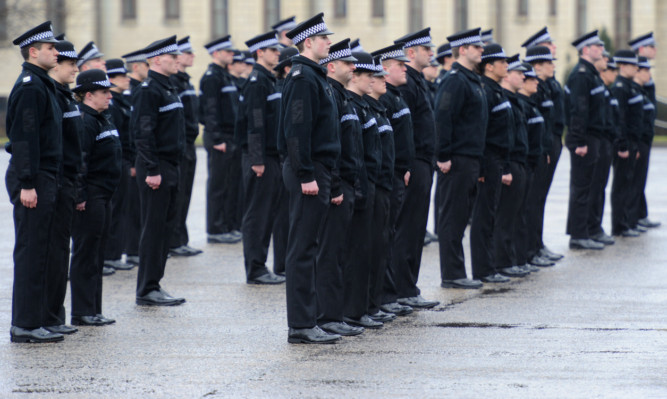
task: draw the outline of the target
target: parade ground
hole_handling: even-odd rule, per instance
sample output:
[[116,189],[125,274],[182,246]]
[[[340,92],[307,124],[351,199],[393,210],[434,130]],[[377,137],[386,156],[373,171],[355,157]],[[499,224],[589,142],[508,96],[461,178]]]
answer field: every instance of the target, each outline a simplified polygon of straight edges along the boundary
[[[552,250],[566,255],[557,265],[506,284],[486,284],[482,290],[441,289],[437,242],[425,247],[419,282],[423,297],[442,302],[431,310],[419,311],[356,337],[345,338],[336,345],[288,345],[284,286],[246,285],[241,244],[207,244],[205,228],[206,153],[199,148],[194,194],[188,221],[192,246],[205,250],[200,256],[169,259],[162,284],[169,293],[187,298],[186,305],[166,308],[148,308],[135,306],[136,268],[104,278],[103,314],[118,321],[107,327],[79,327],[79,332],[56,344],[11,344],[10,337],[14,237],[11,205],[3,188],[0,193],[0,306],[0,366],[0,397],[52,398],[392,398],[667,398],[667,175],[667,148],[653,149],[647,194],[651,218],[664,224],[636,238],[617,238],[616,244],[601,251],[576,252],[569,250],[565,230],[569,177],[569,156],[564,150],[547,205],[544,240]],[[604,226],[609,233],[610,203],[606,204]],[[0,156],[0,170],[5,171],[9,156],[3,152]],[[66,303],[69,321],[69,294]]]

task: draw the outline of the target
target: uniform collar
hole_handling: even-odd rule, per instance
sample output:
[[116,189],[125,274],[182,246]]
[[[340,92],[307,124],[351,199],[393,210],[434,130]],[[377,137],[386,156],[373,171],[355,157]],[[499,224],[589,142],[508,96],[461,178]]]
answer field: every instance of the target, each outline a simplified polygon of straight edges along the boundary
[[479,75],[472,71],[464,67],[456,61],[452,66],[452,67],[451,71],[455,71],[462,74],[468,78],[472,80],[477,82],[481,82],[481,80],[480,75]]
[[502,86],[497,82],[490,78],[483,75],[480,75],[481,79],[485,84],[490,85],[492,89],[498,92],[502,92],[503,90]]
[[336,80],[332,78],[327,77],[327,80],[334,90],[335,90],[342,94],[344,98],[350,99],[350,92],[347,90],[345,88],[341,83]]
[[38,77],[46,83],[55,86],[55,81],[48,75],[47,71],[38,66],[35,65],[28,62],[23,62],[23,69],[28,71],[32,74]]
[[582,58],[580,58],[579,61],[579,63],[585,66],[589,72],[591,72],[597,75],[599,75],[599,73],[593,64],[586,60]]
[[380,112],[384,112],[387,110],[386,109],[379,100],[377,100],[374,98],[368,95],[364,95],[363,97],[373,110]]
[[91,115],[101,120],[102,121],[106,121],[106,117],[104,115],[104,111],[102,112],[98,112],[82,102],[79,105],[81,111]]
[[310,67],[318,73],[322,75],[322,76],[326,78],[327,72],[326,68],[320,65],[308,58],[303,56],[304,55],[299,55],[292,58],[292,60],[293,65],[296,64],[302,64]]
[[274,82],[276,81],[276,77],[272,73],[259,63],[255,63],[253,66],[253,71],[256,71],[261,74],[272,80]]
[[148,77],[154,80],[168,88],[171,88],[172,86],[169,80],[169,77],[160,73],[156,72],[152,70],[149,70],[148,75]]

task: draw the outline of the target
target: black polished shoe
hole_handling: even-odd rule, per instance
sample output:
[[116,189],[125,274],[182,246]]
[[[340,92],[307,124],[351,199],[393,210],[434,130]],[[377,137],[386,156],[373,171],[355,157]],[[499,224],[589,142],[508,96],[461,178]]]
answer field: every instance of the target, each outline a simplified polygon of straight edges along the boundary
[[604,244],[598,243],[590,239],[570,239],[569,245],[570,249],[596,250],[604,250]]
[[655,228],[660,226],[662,222],[652,221],[647,217],[648,218],[643,218],[638,221],[638,225],[640,225],[646,228]]
[[352,326],[344,322],[329,322],[321,325],[320,324],[320,328],[326,332],[332,334],[337,334],[341,336],[355,336],[360,334],[364,332],[364,327]]
[[438,236],[428,231],[426,231],[424,239],[424,245],[426,246],[431,243],[433,242],[437,242],[438,240]]
[[135,265],[136,266],[140,265],[139,264],[139,256],[133,255],[127,255],[126,258],[126,263]]
[[644,233],[648,231],[648,228],[642,226],[638,224],[632,228],[635,230],[640,233]]
[[77,332],[78,330],[77,328],[63,324],[61,325],[56,325],[44,327],[44,329],[45,329],[53,333],[56,333],[66,335],[72,334]]
[[474,289],[479,289],[483,287],[482,281],[463,278],[452,280],[443,280],[441,283],[441,287],[446,288]]
[[402,305],[397,302],[391,303],[380,305],[380,309],[388,313],[392,313],[398,316],[403,316],[409,314],[413,312],[413,308],[406,305]]
[[524,277],[528,275],[530,273],[525,269],[521,268],[517,266],[510,266],[512,267],[503,268],[499,269],[499,273],[505,276],[512,277]]
[[640,233],[633,229],[627,229],[623,231],[617,235],[619,235],[623,237],[639,237]]
[[96,317],[105,325],[107,325],[113,324],[117,321],[114,319],[108,318],[101,314],[98,314],[94,317]]
[[192,254],[183,246],[179,246],[181,247],[171,248],[169,250],[169,254],[172,256],[179,257],[183,257],[192,256]]
[[602,232],[599,233],[591,237],[592,240],[599,243],[606,245],[612,245],[616,242],[613,238],[602,231]]
[[241,231],[237,230],[232,230],[230,233],[232,236],[237,237],[240,239],[244,236],[243,235]]
[[441,303],[438,301],[431,301],[427,300],[420,295],[414,297],[400,298],[396,301],[402,305],[409,306],[413,308],[419,308],[424,309],[433,308]]
[[44,328],[28,329],[12,326],[10,330],[10,341],[16,343],[41,343],[58,342],[64,340],[64,335],[60,333],[56,333],[49,331]]
[[115,269],[111,267],[107,266],[103,266],[102,274],[103,276],[107,276],[115,274]]
[[125,271],[133,269],[135,265],[130,263],[126,263],[119,259],[120,260],[105,260],[104,262],[104,266],[110,267],[114,269],[115,270],[120,270]]
[[481,278],[481,281],[488,283],[506,283],[512,280],[509,279],[509,278],[502,275],[498,273],[495,273]]
[[203,253],[203,250],[191,247],[187,245],[184,245],[180,248],[184,248],[187,252],[188,251],[190,255],[188,256],[194,256]]
[[554,266],[555,262],[541,256],[536,255],[532,258],[529,261],[530,264],[535,266],[542,267],[547,267]]
[[161,290],[155,290],[150,292],[144,296],[136,297],[136,304],[143,306],[176,306],[185,303],[185,298],[177,298],[173,297],[164,291],[165,290],[159,289]]
[[324,331],[320,327],[316,326],[312,328],[298,329],[289,328],[288,337],[288,343],[321,344],[331,344],[341,339],[341,336],[337,334],[330,334]]
[[103,326],[108,324],[103,321],[96,316],[71,316],[71,324],[78,326]]
[[232,233],[224,233],[222,234],[209,234],[207,238],[207,243],[215,243],[234,244],[240,242],[242,239],[242,237],[232,235]]
[[361,318],[357,319],[346,317],[343,318],[344,322],[351,325],[356,326],[362,327],[370,329],[378,329],[382,327],[384,323],[375,321],[367,315],[363,315]]
[[539,267],[529,264],[523,264],[525,265],[521,265],[515,266],[518,268],[527,272],[528,273],[537,272],[541,269]]
[[545,246],[538,252],[539,255],[552,261],[556,261],[560,260],[564,258],[564,255],[552,252],[552,251]]
[[377,312],[368,315],[372,320],[383,323],[390,322],[396,319],[396,315],[392,313],[388,313],[381,310],[378,310]]
[[281,276],[275,275],[269,272],[269,273],[263,275],[251,280],[247,280],[247,284],[264,285],[272,285],[281,284],[286,281],[285,277]]

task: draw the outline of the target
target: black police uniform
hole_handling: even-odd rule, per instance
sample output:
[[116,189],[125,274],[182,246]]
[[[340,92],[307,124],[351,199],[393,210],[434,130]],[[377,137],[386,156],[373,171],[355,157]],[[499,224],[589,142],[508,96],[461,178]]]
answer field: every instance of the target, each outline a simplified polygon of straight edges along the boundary
[[[279,149],[287,155],[283,168],[283,179],[289,194],[289,231],[286,264],[286,289],[288,326],[295,329],[316,327],[317,321],[317,298],[315,290],[315,263],[318,247],[318,234],[330,203],[331,195],[331,173],[340,154],[340,121],[333,91],[326,79],[326,69],[304,56],[295,56],[292,61],[293,67],[286,79],[282,94],[280,128],[284,135],[279,136]],[[300,184],[316,181],[320,191],[316,195],[304,195]]]
[[379,311],[382,304],[384,279],[387,272],[387,262],[390,249],[390,224],[391,194],[393,189],[395,152],[394,145],[393,129],[390,122],[387,110],[381,102],[369,96],[363,96],[370,106],[372,114],[376,117],[379,137],[379,145],[381,150],[380,167],[376,182],[374,205],[371,226],[371,251],[370,270],[368,314],[372,315]]
[[636,162],[635,173],[632,183],[632,190],[634,193],[631,212],[635,226],[639,220],[648,217],[648,212],[645,194],[650,158],[650,152],[654,134],[654,128],[656,116],[656,109],[654,103],[651,99],[650,95],[646,90],[646,86],[641,86],[640,91],[643,97],[642,107],[643,111],[639,127],[638,151],[640,155]]
[[429,90],[423,75],[412,67],[407,66],[407,83],[399,87],[403,98],[410,110],[413,124],[413,136],[415,152],[415,157],[410,167],[411,176],[409,184],[406,188],[403,205],[398,212],[392,259],[394,269],[405,268],[396,278],[397,289],[399,298],[416,297],[421,293],[417,285],[424,241],[423,237],[426,230],[433,177],[433,162],[435,146],[435,125],[433,108],[429,99]]
[[[639,128],[643,114],[643,96],[638,85],[630,79],[619,75],[612,86],[611,90],[612,94],[618,101],[618,124],[620,128],[614,147],[612,192],[611,196],[612,212],[612,235],[618,235],[634,227],[634,218],[631,213],[632,197],[631,185],[635,176],[636,158],[640,137]],[[622,158],[617,154],[628,150],[629,154],[628,158]]]
[[[128,257],[138,257],[138,251],[141,232],[141,221],[140,204],[138,188],[142,182],[138,182],[136,175],[130,177],[128,186],[126,216],[125,220],[124,249]],[[130,144],[131,152],[124,151],[123,155],[129,158],[131,166],[134,167],[136,160],[136,138],[134,135],[136,131],[132,124],[130,128],[132,136],[132,140]],[[135,96],[141,84],[137,79],[130,78],[130,93],[126,94],[127,98],[131,105],[131,110],[133,109]]]
[[359,184],[359,175],[364,162],[363,153],[362,128],[357,112],[352,104],[352,95],[341,83],[331,78],[327,79],[332,88],[338,111],[339,123],[341,127],[340,137],[341,153],[337,163],[338,181],[332,189],[332,199],[343,194],[343,202],[337,206],[332,204],[329,208],[319,234],[319,242],[316,263],[316,287],[318,302],[318,324],[322,325],[331,322],[342,322],[344,314],[345,288],[344,284],[343,265],[348,252],[347,238],[350,233],[350,223],[352,219],[355,205],[355,194]]
[[365,99],[354,92],[350,92],[352,103],[360,120],[362,129],[363,151],[363,164],[359,177],[359,186],[356,190],[354,212],[350,223],[349,232],[346,238],[347,242],[347,252],[343,270],[345,291],[344,312],[345,316],[357,320],[368,313],[369,295],[369,282],[372,262],[371,253],[373,229],[372,227],[376,186],[381,164],[381,151],[377,120],[372,112],[368,103]]
[[130,184],[137,185],[131,175],[131,170],[134,166],[135,154],[133,139],[130,127],[131,105],[128,96],[123,94],[112,91],[112,98],[109,105],[108,113],[112,122],[117,129],[122,150],[121,175],[119,184],[111,199],[111,218],[108,237],[104,255],[104,260],[120,260],[124,250],[124,233],[126,229],[128,202],[128,193]]
[[75,204],[75,182],[82,166],[81,138],[83,127],[82,115],[69,87],[56,82],[57,98],[62,114],[63,168],[57,195],[47,262],[47,277],[48,284],[46,326],[59,325],[65,324],[65,309],[63,305],[66,296],[70,254],[70,243],[73,215]]
[[387,83],[387,92],[380,97],[380,101],[385,107],[393,129],[394,148],[395,154],[390,207],[389,224],[389,240],[391,244],[387,256],[387,264],[383,287],[382,304],[395,303],[399,297],[398,285],[410,280],[409,275],[409,270],[399,264],[393,262],[397,218],[405,197],[406,186],[404,180],[405,174],[410,171],[415,155],[415,148],[413,134],[413,124],[410,109],[401,94],[400,88]]
[[480,76],[455,62],[449,76],[444,81],[436,102],[436,123],[438,134],[437,158],[439,162],[451,161],[452,165],[450,171],[444,175],[439,170],[438,187],[440,193],[438,229],[442,281],[466,278],[462,240],[473,203],[476,185],[480,172],[480,159],[483,155],[487,124],[489,119],[487,101],[481,82]]
[[83,153],[83,172],[77,184],[77,204],[85,202],[85,211],[75,211],[72,228],[72,241],[73,245],[70,269],[70,278],[72,309],[72,316],[94,316],[102,313],[102,270],[104,262],[104,251],[109,230],[111,217],[111,198],[121,180],[122,152],[118,131],[104,113],[100,113],[84,104],[79,104],[83,115],[84,130],[80,140]]
[[[57,101],[55,84],[46,71],[38,66],[25,62],[9,97],[6,120],[6,129],[9,141],[5,148],[11,155],[6,175],[6,185],[10,200],[14,207],[15,242],[13,255],[14,263],[14,275],[12,305],[12,326],[28,329],[34,329],[45,325],[47,282],[45,278],[52,223],[55,209],[58,179],[63,157],[62,136],[62,113]],[[38,196],[37,207],[25,208],[20,201],[21,189],[35,189]]]
[[[496,274],[494,262],[494,226],[500,198],[502,185],[501,180],[503,175],[510,174],[510,151],[514,145],[515,125],[512,106],[505,90],[495,81],[485,76],[480,76],[486,99],[488,116],[483,157],[481,164],[481,175],[485,181],[477,183],[477,193],[473,207],[470,240],[472,268],[473,278],[478,279]],[[453,272],[465,276],[465,269]]]
[[[235,141],[242,151],[242,171],[245,203],[242,227],[246,280],[251,281],[269,273],[266,264],[274,220],[278,211],[278,202],[274,200],[278,197],[281,171],[277,145],[281,93],[276,91],[275,84],[276,80],[272,73],[260,64],[255,64],[242,92],[237,121]],[[266,170],[259,178],[251,168],[262,164]]]
[[[240,228],[241,222],[238,217],[238,193],[240,181],[240,153],[236,148],[233,141],[235,121],[238,107],[239,92],[233,78],[225,67],[211,63],[200,81],[200,122],[204,124],[204,145],[208,153],[207,208],[207,231],[209,235],[229,233]],[[213,145],[226,143],[226,152],[214,149]]]
[[[141,207],[142,229],[139,245],[139,254],[140,260],[137,284],[137,297],[144,296],[152,291],[160,289],[160,281],[164,273],[169,247],[169,242],[176,221],[179,174],[178,166],[183,153],[185,137],[185,127],[183,105],[178,96],[178,91],[171,83],[168,77],[151,70],[147,78],[139,87],[135,94],[131,125],[134,130],[135,143],[137,150],[136,169]],[[158,189],[154,190],[145,183],[146,177],[161,175],[161,183]]]
[[180,71],[174,75],[170,76],[170,81],[177,91],[183,105],[185,121],[185,148],[183,156],[179,165],[180,175],[176,225],[169,246],[175,248],[188,245],[189,240],[189,236],[186,222],[191,199],[196,169],[197,156],[196,152],[195,141],[199,133],[199,99],[193,85],[190,83],[190,74]]
[[[287,243],[289,231],[289,196],[284,184],[282,177],[282,172],[279,175],[280,182],[278,185],[278,192],[276,199],[278,206],[272,229],[273,258],[274,260],[273,270],[275,274],[284,276],[285,272],[285,262],[287,247]],[[276,92],[282,93],[284,79],[278,79],[276,82]],[[279,152],[280,166],[281,172],[284,162],[284,155]],[[277,134],[279,138],[284,133],[278,130]]]

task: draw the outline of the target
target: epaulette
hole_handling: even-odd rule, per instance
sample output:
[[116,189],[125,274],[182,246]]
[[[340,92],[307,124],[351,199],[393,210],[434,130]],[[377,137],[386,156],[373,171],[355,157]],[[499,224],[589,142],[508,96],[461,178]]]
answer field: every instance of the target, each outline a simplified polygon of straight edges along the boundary
[[578,70],[578,72],[582,72],[580,73],[586,72],[586,67],[583,65],[581,65]]
[[248,79],[250,82],[254,82],[257,81],[258,76],[258,72],[257,70],[253,70],[248,78]]
[[453,69],[449,71],[450,75],[454,75],[458,73],[458,70],[454,69]]
[[297,76],[301,75],[302,71],[302,65],[300,64],[296,64],[298,65],[294,65],[290,71],[290,75],[293,77],[297,77]]
[[32,74],[28,73],[22,78],[22,83],[25,84],[23,85],[28,84],[32,82]]
[[616,83],[616,87],[623,87],[623,83],[619,81],[619,82]]

